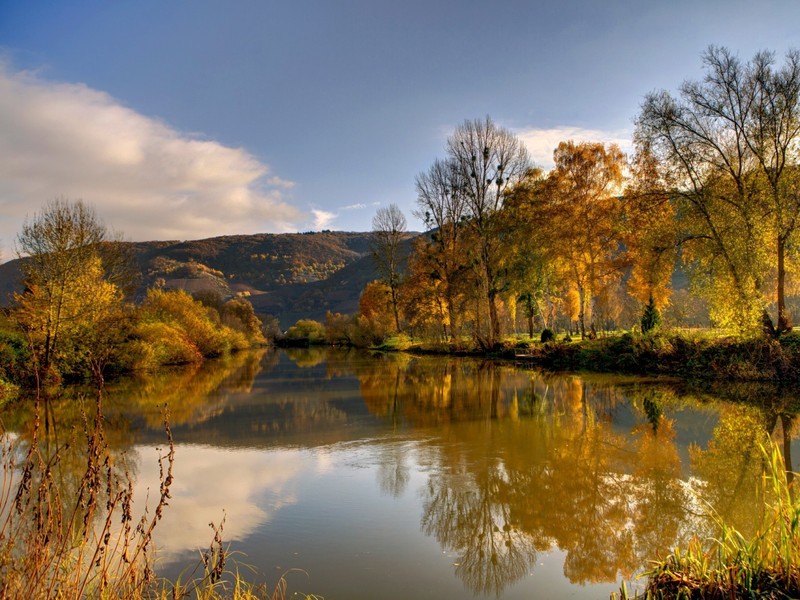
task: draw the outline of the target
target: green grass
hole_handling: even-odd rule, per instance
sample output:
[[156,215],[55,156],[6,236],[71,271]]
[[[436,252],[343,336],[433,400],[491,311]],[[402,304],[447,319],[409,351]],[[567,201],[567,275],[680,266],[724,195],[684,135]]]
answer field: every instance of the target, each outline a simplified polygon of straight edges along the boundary
[[400,333],[391,336],[385,339],[383,343],[375,349],[386,351],[402,351],[407,350],[413,346],[412,341],[406,334]]

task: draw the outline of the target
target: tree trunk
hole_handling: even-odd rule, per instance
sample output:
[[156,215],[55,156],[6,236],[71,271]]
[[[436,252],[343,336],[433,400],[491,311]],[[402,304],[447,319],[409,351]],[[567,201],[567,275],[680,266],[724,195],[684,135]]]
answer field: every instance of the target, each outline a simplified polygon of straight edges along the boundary
[[785,299],[785,281],[786,277],[785,260],[786,241],[783,236],[779,236],[777,247],[777,301],[778,317],[777,321],[776,336],[784,332],[790,331],[792,326],[790,316],[787,309]]
[[583,287],[579,286],[578,292],[579,296],[579,324],[581,339],[585,339],[585,293]]
[[530,340],[533,339],[534,320],[533,307],[529,306],[527,310],[528,330]]
[[391,295],[392,305],[397,333],[401,332],[398,306],[397,297],[397,291],[394,285],[390,287],[391,291]]
[[488,343],[488,346],[493,349],[498,345],[500,337],[500,331],[499,320],[496,302],[497,293],[490,289],[488,295],[489,311],[490,327]]
[[498,344],[500,335],[500,328],[497,307],[496,303],[497,291],[495,287],[495,275],[491,263],[491,253],[487,242],[484,240],[482,251],[482,257],[486,287],[486,294],[488,302],[489,322],[488,347],[492,349]]

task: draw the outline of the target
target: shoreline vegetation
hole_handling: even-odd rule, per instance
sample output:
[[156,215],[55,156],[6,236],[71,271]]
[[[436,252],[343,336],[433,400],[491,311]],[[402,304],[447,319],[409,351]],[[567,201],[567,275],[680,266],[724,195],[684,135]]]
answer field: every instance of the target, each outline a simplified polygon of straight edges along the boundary
[[[655,376],[666,376],[687,379],[722,379],[740,381],[796,382],[800,380],[800,334],[785,335],[778,339],[767,337],[716,337],[706,332],[684,333],[656,332],[645,334],[624,332],[594,339],[570,341],[522,342],[498,351],[497,356],[523,364],[558,371],[586,371]],[[423,346],[417,349],[410,347],[410,351],[427,351]]]
[[711,330],[675,331],[661,329],[643,334],[637,331],[609,333],[593,339],[573,339],[567,334],[556,335],[548,330],[537,340],[524,335],[507,338],[492,351],[470,345],[468,340],[458,343],[418,340],[402,334],[389,336],[379,344],[363,346],[329,336],[324,324],[305,321],[299,331],[274,341],[277,346],[348,346],[382,352],[481,357],[511,361],[521,366],[531,366],[553,371],[584,371],[649,376],[661,376],[700,380],[719,379],[734,381],[767,381],[775,383],[800,382],[800,332],[784,334],[778,338],[760,335],[747,336],[727,335]]

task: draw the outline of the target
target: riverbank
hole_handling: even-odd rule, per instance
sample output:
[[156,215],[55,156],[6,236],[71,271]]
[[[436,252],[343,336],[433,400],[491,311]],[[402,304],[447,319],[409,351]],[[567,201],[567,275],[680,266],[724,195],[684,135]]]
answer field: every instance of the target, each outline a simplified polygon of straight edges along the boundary
[[782,336],[779,340],[766,337],[714,337],[705,332],[697,333],[674,333],[661,332],[647,335],[626,333],[593,339],[565,341],[561,340],[543,343],[535,341],[508,342],[494,353],[443,344],[432,344],[408,342],[404,344],[385,344],[380,350],[399,350],[419,354],[440,354],[490,356],[550,370],[588,371],[646,375],[672,376],[690,379],[719,379],[741,381],[800,381],[800,334],[794,333]]

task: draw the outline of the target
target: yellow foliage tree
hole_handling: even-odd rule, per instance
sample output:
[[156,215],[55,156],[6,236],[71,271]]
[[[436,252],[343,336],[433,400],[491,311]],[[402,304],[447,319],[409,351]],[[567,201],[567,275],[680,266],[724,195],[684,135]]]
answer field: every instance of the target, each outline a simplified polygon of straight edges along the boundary
[[[665,91],[648,94],[638,117],[635,136],[640,146],[656,156],[661,184],[671,195],[679,216],[680,240],[689,251],[699,285],[705,290],[718,321],[744,328],[755,328],[760,322],[770,334],[779,334],[792,328],[786,302],[788,264],[800,222],[800,51],[788,51],[784,64],[776,67],[773,53],[760,52],[744,64],[730,50],[711,46],[703,56],[707,76],[701,81],[685,81],[677,98]],[[767,311],[772,301],[776,305],[775,318]]]
[[565,273],[578,297],[578,319],[581,336],[585,337],[587,321],[594,331],[593,305],[597,295],[620,279],[626,265],[621,244],[622,206],[618,196],[623,179],[624,156],[616,145],[605,146],[600,143],[577,143],[569,141],[560,143],[554,152],[555,166],[543,186],[538,207],[543,229],[546,233],[548,253],[565,269]]
[[25,291],[15,296],[17,321],[28,336],[38,367],[37,372],[48,373],[52,369],[66,371],[88,365],[95,371],[101,368],[110,350],[110,333],[119,327],[110,328],[108,321],[121,310],[121,294],[118,287],[109,280],[109,271],[103,261],[104,247],[109,245],[106,229],[91,208],[80,201],[73,202],[60,198],[45,205],[41,212],[25,223],[17,239],[17,252],[20,257]]

